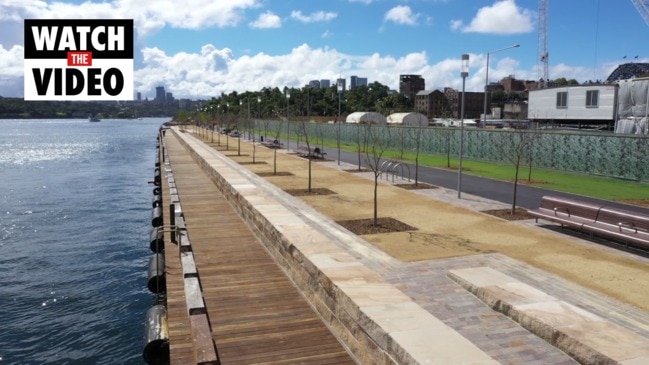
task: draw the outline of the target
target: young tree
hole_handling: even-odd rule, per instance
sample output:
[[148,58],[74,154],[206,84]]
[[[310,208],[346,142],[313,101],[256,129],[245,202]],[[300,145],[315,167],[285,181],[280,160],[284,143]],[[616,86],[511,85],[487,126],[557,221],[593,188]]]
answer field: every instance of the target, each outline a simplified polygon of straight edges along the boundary
[[320,146],[320,150],[322,154],[322,158],[324,159],[324,129],[322,123],[315,123],[315,129],[317,140],[319,140]]
[[406,139],[408,135],[407,129],[403,126],[397,126],[396,129],[396,133],[392,133],[392,134],[396,134],[396,136],[398,140],[398,147],[400,156],[399,159],[402,160],[404,159],[404,156],[406,144]]
[[361,171],[362,169],[362,154],[365,150],[364,148],[364,144],[363,125],[359,123],[358,123],[354,126],[356,126],[356,139],[355,141],[357,145],[358,166],[358,170]]
[[419,156],[422,142],[422,138],[423,130],[422,125],[408,128],[408,135],[414,143],[415,147],[415,186],[419,185],[418,184]]
[[255,164],[256,162],[256,152],[255,133],[255,128],[254,121],[250,120],[248,122],[250,132],[249,133],[250,138],[252,143],[253,150],[252,159],[252,163]]
[[515,170],[513,189],[512,200],[511,214],[514,215],[516,211],[517,190],[519,171],[522,162],[528,159],[535,140],[538,139],[538,133],[534,130],[517,130],[502,131],[498,131],[499,135],[495,137],[496,142],[496,146],[501,155],[510,162],[514,166]]
[[241,136],[242,132],[243,128],[242,129],[244,121],[241,117],[237,117],[235,120],[237,141],[237,156],[241,156]]
[[308,161],[308,189],[307,187],[308,192],[312,192],[312,158],[314,157],[312,152],[309,134],[308,125],[307,127],[308,122],[302,120],[297,123],[295,130],[298,140],[303,137],[307,149],[307,153],[306,157]]
[[387,149],[390,141],[390,128],[375,124],[369,123],[365,124],[359,125],[359,130],[362,130],[362,141],[365,160],[367,164],[372,171],[374,176],[374,180],[373,199],[374,203],[373,212],[373,225],[378,227],[378,182],[381,172],[380,168],[381,164],[381,160],[383,155]]
[[181,110],[179,111],[178,111],[174,119],[175,119],[176,123],[180,125],[181,129],[189,122],[190,118],[189,113],[185,110]]
[[262,138],[261,137],[262,142],[265,140],[267,140],[267,136],[269,127],[269,125],[271,122],[271,120],[267,118],[262,121],[264,128],[264,134]]
[[280,118],[275,125],[274,135],[273,152],[273,169],[275,176],[277,173],[277,150],[278,150],[280,146],[279,139],[281,133],[283,121]]

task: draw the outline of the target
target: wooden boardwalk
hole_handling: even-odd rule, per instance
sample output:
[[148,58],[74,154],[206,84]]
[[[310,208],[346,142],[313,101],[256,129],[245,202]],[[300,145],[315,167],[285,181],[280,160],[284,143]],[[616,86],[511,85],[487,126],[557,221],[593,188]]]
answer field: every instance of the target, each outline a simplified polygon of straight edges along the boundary
[[[222,364],[356,364],[345,349],[331,333],[250,230],[225,199],[210,179],[198,166],[171,133],[167,133],[165,140],[201,283],[214,341]],[[172,365],[196,363],[191,330],[184,297],[182,271],[178,258],[178,247],[166,242],[166,258],[170,355]],[[163,181],[166,206],[169,202],[168,189]]]

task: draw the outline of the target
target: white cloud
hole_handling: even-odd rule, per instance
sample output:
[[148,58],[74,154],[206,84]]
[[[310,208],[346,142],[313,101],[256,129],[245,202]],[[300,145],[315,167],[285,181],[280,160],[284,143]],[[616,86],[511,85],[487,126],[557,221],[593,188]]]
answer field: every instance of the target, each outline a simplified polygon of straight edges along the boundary
[[365,4],[370,4],[376,0],[350,0],[348,1],[352,3],[357,2]]
[[23,57],[24,51],[23,46],[15,45],[8,49],[4,48],[0,43],[0,64],[3,67],[0,67],[0,96],[23,96],[23,82],[24,66]]
[[[0,2],[0,27],[4,28],[5,22],[21,22],[27,18],[78,19],[89,18],[132,18],[137,26],[137,32],[139,36],[146,36],[156,32],[165,26],[188,29],[197,29],[209,27],[225,27],[238,25],[244,20],[243,12],[248,9],[253,9],[260,6],[260,0],[232,0],[224,1],[202,0],[188,0],[184,1],[168,0],[117,0],[110,2],[96,2],[86,1],[79,4],[56,1],[52,2],[47,2],[39,0],[7,0]],[[0,43],[6,39],[5,35],[0,35]]]
[[421,14],[414,14],[409,6],[401,6],[401,5],[392,8],[385,13],[384,20],[389,21],[399,24],[410,25],[416,25],[418,18]]
[[534,12],[517,6],[515,0],[498,0],[493,5],[480,8],[475,16],[469,25],[465,25],[462,20],[451,20],[451,30],[459,30],[463,32],[489,33],[500,34],[510,34],[527,33],[534,30]]
[[[459,59],[446,59],[432,64],[425,52],[414,52],[398,57],[383,54],[357,55],[345,54],[330,48],[312,48],[305,43],[284,54],[272,55],[264,53],[237,55],[230,49],[207,44],[199,50],[168,54],[159,48],[142,48],[145,37],[167,27],[190,29],[244,25],[244,11],[261,7],[261,0],[190,0],[183,2],[172,0],[114,0],[110,2],[96,2],[86,1],[79,4],[33,0],[0,0],[0,47],[0,96],[22,96],[23,71],[22,18],[133,18],[137,27],[136,54],[135,89],[149,96],[161,83],[178,98],[208,98],[233,91],[258,90],[264,87],[302,86],[312,79],[336,79],[340,74],[347,78],[351,75],[367,77],[370,82],[377,81],[394,89],[398,88],[398,74],[420,74],[424,76],[427,88],[462,87],[459,72]],[[517,7],[513,0],[502,0],[480,10],[469,26],[465,26],[458,20],[451,24],[458,30],[473,31],[480,29],[495,29],[482,25],[495,17],[497,21],[510,27],[518,23],[531,25],[531,12]],[[618,63],[596,69],[560,64],[551,67],[549,76],[572,78],[582,81],[606,77]],[[492,60],[489,78],[493,80],[512,74],[521,79],[538,79],[537,69],[521,70],[516,58],[504,58],[498,62]],[[467,90],[480,91],[484,86],[485,55],[471,55],[472,68],[467,83]],[[385,14],[385,21],[401,24],[417,24],[421,17],[406,6],[396,6]],[[268,10],[249,25],[260,27],[280,27],[283,19]],[[335,13],[317,12],[310,14],[294,13],[292,17],[301,21],[326,21],[335,18]],[[327,30],[320,37],[325,38],[331,37],[332,33]],[[504,20],[497,18],[499,11],[507,15]],[[373,0],[355,0],[369,5]]]
[[[157,48],[143,48],[142,53],[142,66],[135,69],[135,90],[151,98],[156,86],[163,85],[178,98],[207,99],[224,93],[260,90],[265,87],[300,87],[315,79],[335,80],[340,75],[348,79],[351,74],[369,78],[369,82],[377,81],[394,89],[398,89],[398,74],[420,74],[426,79],[426,89],[449,87],[461,89],[460,61],[457,57],[445,59],[432,63],[425,52],[413,52],[400,57],[376,53],[369,55],[358,55],[346,54],[330,48],[313,48],[306,44],[293,48],[289,53],[277,55],[262,53],[238,56],[228,48],[219,48],[207,43],[197,52],[183,52],[169,54]],[[15,46],[8,49],[0,46],[0,62],[4,67],[0,69],[0,88],[2,96],[22,96],[23,56],[23,46]],[[521,70],[519,62],[512,56],[490,62],[490,80],[494,81],[511,74],[520,79],[538,79],[537,69]],[[466,90],[471,91],[481,91],[484,87],[486,55],[472,54],[469,75],[466,81]],[[593,69],[561,64],[550,67],[550,77],[576,78],[579,82],[595,79]],[[600,79],[605,78],[612,70],[612,64],[597,70]]]
[[337,17],[337,13],[333,12],[328,12],[320,11],[312,13],[308,15],[304,15],[301,11],[297,11],[293,10],[291,14],[291,18],[292,18],[305,23],[322,22],[329,21]]
[[250,26],[254,28],[264,29],[273,28],[280,28],[282,24],[280,17],[270,11],[263,12],[265,13],[260,14],[258,18],[254,21],[250,23]]
[[463,22],[460,20],[451,20],[450,22],[450,26],[451,30],[455,31],[460,30],[463,26]]

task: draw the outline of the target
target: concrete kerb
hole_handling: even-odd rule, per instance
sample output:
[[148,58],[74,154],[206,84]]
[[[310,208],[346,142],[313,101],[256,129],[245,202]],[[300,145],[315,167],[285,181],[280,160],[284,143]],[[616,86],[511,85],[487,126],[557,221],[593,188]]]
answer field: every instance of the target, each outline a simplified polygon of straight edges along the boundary
[[[343,229],[274,186],[230,160],[192,136],[174,131],[179,140],[190,152],[202,169],[208,173],[222,192],[250,225],[269,251],[329,327],[348,348],[360,363],[387,364],[393,363],[404,364],[428,363],[433,364],[496,364],[497,362],[452,329],[443,324],[404,294],[361,263],[342,248],[351,244],[354,255],[372,254],[383,258],[388,263],[393,259],[383,253],[371,250],[356,236],[346,233]],[[392,328],[395,322],[402,323],[400,328]]]

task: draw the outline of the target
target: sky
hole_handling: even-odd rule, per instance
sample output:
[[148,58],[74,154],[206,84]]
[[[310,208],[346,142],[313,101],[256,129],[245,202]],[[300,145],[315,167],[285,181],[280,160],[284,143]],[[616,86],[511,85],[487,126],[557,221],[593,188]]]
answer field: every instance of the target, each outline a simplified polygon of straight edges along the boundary
[[[538,0],[183,0],[59,0],[0,0],[0,97],[23,97],[23,19],[133,19],[135,27],[134,89],[145,97],[154,98],[156,86],[162,86],[176,98],[207,99],[232,92],[257,91],[265,87],[301,87],[312,80],[348,78],[354,75],[398,89],[399,74],[418,74],[425,79],[426,89],[461,88],[460,59],[462,54],[469,54],[470,68],[465,87],[467,91],[483,91],[486,78],[487,60],[489,54],[489,82],[496,82],[509,75],[525,80],[538,80],[542,75],[539,70]],[[649,26],[630,0],[549,0],[547,36],[550,80],[563,77],[581,82],[603,80],[619,65],[628,62],[649,62],[649,53],[644,45],[649,34]],[[518,48],[502,49],[518,44]]]

